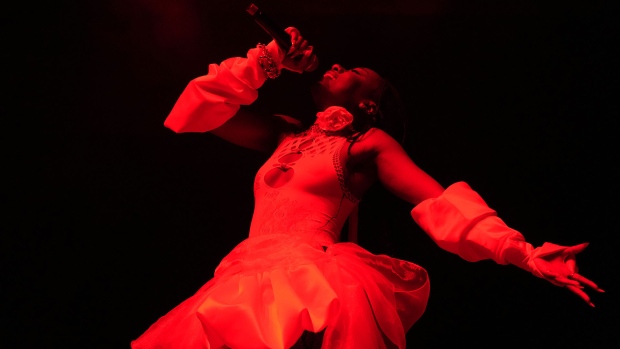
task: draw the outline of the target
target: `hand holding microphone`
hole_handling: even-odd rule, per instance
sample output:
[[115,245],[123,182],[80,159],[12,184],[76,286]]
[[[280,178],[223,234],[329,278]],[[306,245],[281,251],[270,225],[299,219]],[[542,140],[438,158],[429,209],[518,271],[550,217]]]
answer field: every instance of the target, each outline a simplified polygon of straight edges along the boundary
[[309,45],[307,41],[301,35],[298,29],[293,27],[285,28],[285,32],[291,36],[291,48],[281,64],[286,68],[300,73],[304,71],[310,72],[316,69],[318,65],[318,59],[316,55],[313,51],[313,46]]
[[313,46],[309,45],[307,41],[301,35],[298,29],[293,27],[289,27],[283,30],[253,4],[251,4],[246,10],[262,28],[277,42],[281,49],[287,53],[281,64],[286,69],[300,73],[314,71],[318,66],[318,59],[316,55],[313,51]]

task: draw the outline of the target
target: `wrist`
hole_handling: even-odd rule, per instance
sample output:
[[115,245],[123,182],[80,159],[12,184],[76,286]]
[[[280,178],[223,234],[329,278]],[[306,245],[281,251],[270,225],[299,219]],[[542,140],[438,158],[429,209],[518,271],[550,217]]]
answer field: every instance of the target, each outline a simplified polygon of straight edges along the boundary
[[521,234],[520,234],[506,240],[502,256],[504,261],[510,264],[514,265],[531,273],[538,277],[543,277],[542,275],[535,266],[532,261],[532,257],[538,249],[533,247],[531,244],[526,242]]
[[259,43],[257,47],[258,52],[257,59],[258,64],[265,74],[267,78],[272,79],[279,77],[281,72],[282,66],[282,61],[284,57],[284,53],[283,52],[274,40],[266,45]]

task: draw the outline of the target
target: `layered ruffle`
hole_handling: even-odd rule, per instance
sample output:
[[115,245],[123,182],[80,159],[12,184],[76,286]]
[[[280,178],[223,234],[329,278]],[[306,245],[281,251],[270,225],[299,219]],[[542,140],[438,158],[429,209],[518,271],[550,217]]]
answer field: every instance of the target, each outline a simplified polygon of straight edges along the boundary
[[237,349],[290,348],[304,331],[319,332],[325,330],[322,349],[354,349],[405,348],[405,333],[422,314],[427,303],[429,292],[429,283],[426,271],[416,264],[382,255],[375,255],[352,243],[326,243],[325,239],[310,239],[281,234],[275,234],[247,238],[223,259],[215,272],[215,276],[191,297],[162,317],[131,345],[133,349],[207,349],[232,348]]

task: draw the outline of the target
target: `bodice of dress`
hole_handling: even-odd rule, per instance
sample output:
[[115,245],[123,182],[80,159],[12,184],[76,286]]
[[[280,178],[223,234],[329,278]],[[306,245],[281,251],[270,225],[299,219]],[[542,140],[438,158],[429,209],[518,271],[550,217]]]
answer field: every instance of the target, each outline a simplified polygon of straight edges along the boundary
[[350,213],[359,200],[350,193],[345,182],[346,170],[342,160],[343,147],[348,144],[345,137],[320,131],[317,127],[313,126],[308,131],[285,138],[272,155],[258,171],[254,183],[255,206],[250,231],[250,237],[268,234],[290,234],[331,243],[338,241],[340,237],[340,232]]

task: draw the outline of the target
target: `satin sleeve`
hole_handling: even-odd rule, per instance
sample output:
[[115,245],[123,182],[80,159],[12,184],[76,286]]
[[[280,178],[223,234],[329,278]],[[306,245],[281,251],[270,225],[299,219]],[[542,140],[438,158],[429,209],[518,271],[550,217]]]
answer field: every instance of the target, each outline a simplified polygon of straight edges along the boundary
[[562,246],[547,242],[537,248],[528,243],[521,233],[509,227],[497,216],[496,211],[488,207],[484,200],[464,182],[457,182],[447,188],[439,197],[425,200],[417,205],[411,212],[412,217],[425,232],[443,249],[456,254],[466,260],[473,262],[486,259],[490,259],[499,264],[511,264],[530,272],[539,278],[545,278],[554,283],[553,276],[547,270],[548,277],[539,269],[535,259],[549,259],[559,255],[570,255],[572,247]]
[[[432,239],[441,248],[458,255],[464,259],[473,262],[486,259],[491,259],[500,264],[507,264],[511,261],[506,259],[506,250],[525,240],[521,233],[509,227],[497,216],[496,211],[489,207],[481,197],[466,182],[457,182],[448,187],[439,197],[425,200],[414,207],[411,213],[412,217],[416,222]],[[532,249],[531,245],[527,244],[520,246],[524,249],[523,254],[528,256]]]
[[[241,105],[248,105],[254,102],[258,96],[257,89],[261,87],[267,79],[267,75],[259,63],[259,58],[263,53],[261,48],[251,48],[245,57],[235,57],[227,59],[218,64],[210,64],[208,74],[196,78],[189,82],[181,94],[164,122],[164,126],[177,133],[190,132],[207,132],[220,126],[236,114]],[[283,52],[274,41],[266,46],[267,51],[279,66],[284,56]]]

